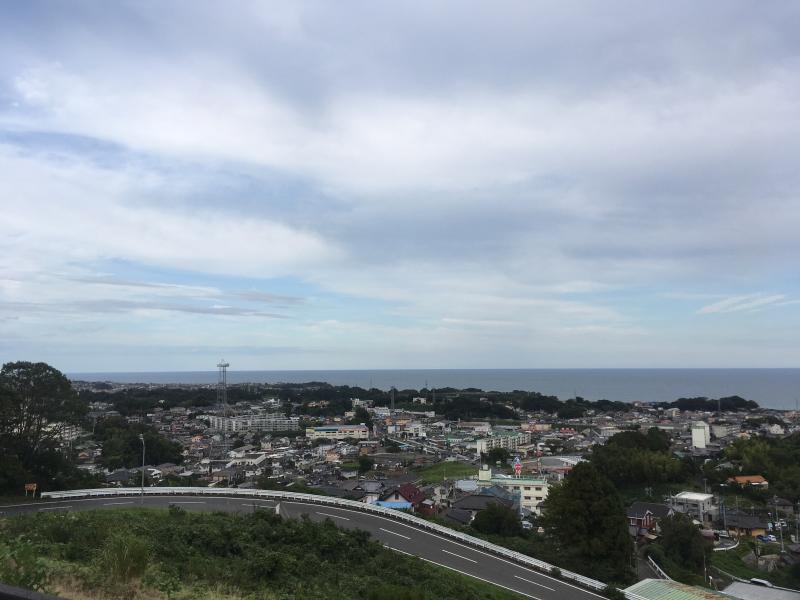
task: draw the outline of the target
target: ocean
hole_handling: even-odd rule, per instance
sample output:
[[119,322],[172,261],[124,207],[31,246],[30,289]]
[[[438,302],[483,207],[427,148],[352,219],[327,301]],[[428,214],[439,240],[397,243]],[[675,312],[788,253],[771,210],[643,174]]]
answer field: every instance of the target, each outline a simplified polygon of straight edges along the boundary
[[[623,401],[671,401],[681,397],[703,396],[713,398],[737,395],[757,402],[764,408],[795,409],[800,401],[800,369],[430,369],[426,370],[334,370],[228,371],[228,382],[233,383],[296,383],[320,381],[336,385],[347,385],[388,390],[393,386],[399,389],[431,387],[475,388],[498,391],[527,390],[556,396],[563,400],[577,395],[591,400],[604,399]],[[217,371],[181,372],[140,372],[72,373],[68,376],[74,380],[164,384],[169,383],[211,384],[217,381]]]

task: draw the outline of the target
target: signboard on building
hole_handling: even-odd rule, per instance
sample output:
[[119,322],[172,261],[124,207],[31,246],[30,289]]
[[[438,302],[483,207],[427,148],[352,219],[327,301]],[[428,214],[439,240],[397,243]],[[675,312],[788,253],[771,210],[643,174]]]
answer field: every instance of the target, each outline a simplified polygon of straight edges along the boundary
[[516,476],[518,477],[521,475],[522,469],[522,464],[520,459],[518,455],[514,460],[513,463],[513,468]]

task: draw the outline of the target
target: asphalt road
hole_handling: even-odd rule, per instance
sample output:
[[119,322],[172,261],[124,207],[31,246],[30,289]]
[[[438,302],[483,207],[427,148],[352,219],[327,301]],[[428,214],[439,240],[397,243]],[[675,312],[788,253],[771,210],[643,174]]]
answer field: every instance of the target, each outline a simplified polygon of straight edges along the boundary
[[[305,513],[313,520],[330,519],[340,527],[360,529],[370,532],[373,539],[398,552],[415,556],[432,563],[507,589],[537,600],[594,600],[604,597],[562,581],[542,574],[502,558],[396,521],[376,515],[334,507],[285,501],[280,503],[279,513],[285,517],[298,517]],[[229,497],[187,496],[145,496],[144,498],[126,497],[114,497],[31,502],[0,506],[0,517],[33,512],[61,512],[85,510],[145,507],[166,508],[172,504],[191,511],[247,512],[264,509],[275,510],[276,501],[270,500]]]

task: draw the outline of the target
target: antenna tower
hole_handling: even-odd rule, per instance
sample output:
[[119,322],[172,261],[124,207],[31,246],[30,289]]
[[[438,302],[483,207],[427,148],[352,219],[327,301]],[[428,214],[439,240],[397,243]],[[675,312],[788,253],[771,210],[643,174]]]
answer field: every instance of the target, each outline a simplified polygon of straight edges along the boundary
[[226,435],[228,411],[227,396],[227,369],[230,365],[223,358],[217,365],[219,371],[217,389],[217,401],[222,410],[223,415],[222,438],[222,450],[224,459],[228,450],[226,442]]

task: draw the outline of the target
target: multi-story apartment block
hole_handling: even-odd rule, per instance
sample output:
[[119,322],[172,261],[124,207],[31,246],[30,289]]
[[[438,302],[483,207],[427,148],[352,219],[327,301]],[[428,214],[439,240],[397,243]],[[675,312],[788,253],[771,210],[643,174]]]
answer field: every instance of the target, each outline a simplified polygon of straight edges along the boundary
[[219,431],[230,432],[255,431],[265,431],[269,432],[286,431],[293,431],[299,429],[299,417],[287,417],[281,413],[273,413],[269,414],[256,414],[240,415],[228,417],[218,416],[208,416],[210,427]]
[[528,431],[520,431],[518,432],[508,432],[498,433],[488,437],[477,440],[476,447],[478,454],[486,453],[495,448],[504,448],[512,452],[520,446],[530,444],[532,434]]

